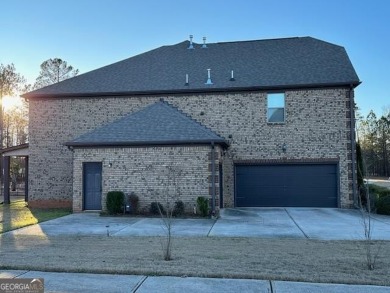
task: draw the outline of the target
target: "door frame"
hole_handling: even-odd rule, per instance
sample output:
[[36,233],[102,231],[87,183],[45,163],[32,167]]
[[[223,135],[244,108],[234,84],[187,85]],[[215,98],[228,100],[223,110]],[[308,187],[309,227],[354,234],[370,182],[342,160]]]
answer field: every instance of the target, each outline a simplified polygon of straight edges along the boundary
[[98,164],[100,165],[101,175],[101,191],[100,189],[101,196],[100,194],[101,201],[100,206],[101,204],[101,211],[103,207],[102,202],[102,198],[103,192],[102,194],[103,188],[102,189],[103,183],[103,166],[102,162],[96,161],[92,161],[94,162],[83,162],[82,165],[82,209],[83,211],[87,210],[85,206],[86,188],[86,183],[85,185],[86,180],[85,176],[86,176],[85,168],[87,164]]
[[224,207],[223,189],[223,165],[221,164],[219,164],[219,176],[218,180],[219,184],[219,205],[221,209]]

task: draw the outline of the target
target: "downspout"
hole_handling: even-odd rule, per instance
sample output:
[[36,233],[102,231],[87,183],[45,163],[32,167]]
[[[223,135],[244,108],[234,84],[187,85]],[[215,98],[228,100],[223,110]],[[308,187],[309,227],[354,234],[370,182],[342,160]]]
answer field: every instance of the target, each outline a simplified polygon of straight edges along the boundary
[[353,203],[355,208],[358,208],[357,191],[357,182],[356,161],[356,146],[355,127],[355,123],[354,104],[354,100],[353,87],[351,84],[349,92],[350,110],[350,128],[351,134],[350,132],[351,142],[351,149],[352,155],[351,153],[352,165],[352,185]]
[[[75,212],[74,199],[75,196],[74,191],[75,177],[74,176],[74,147],[68,145],[67,147],[68,149],[71,153],[71,167],[72,173],[71,171],[72,181],[72,210],[73,214]],[[83,179],[84,181],[84,174],[83,176],[84,171],[82,168],[81,183],[82,181],[81,186],[82,186],[81,190],[81,194],[77,194],[77,196],[80,196],[81,200],[81,207],[78,207],[80,208],[75,211],[81,212],[84,208],[84,188],[83,183],[84,185]]]
[[214,142],[211,142],[211,175],[212,199],[212,207],[211,214],[214,218],[215,214],[215,200],[216,194],[215,175],[215,147]]

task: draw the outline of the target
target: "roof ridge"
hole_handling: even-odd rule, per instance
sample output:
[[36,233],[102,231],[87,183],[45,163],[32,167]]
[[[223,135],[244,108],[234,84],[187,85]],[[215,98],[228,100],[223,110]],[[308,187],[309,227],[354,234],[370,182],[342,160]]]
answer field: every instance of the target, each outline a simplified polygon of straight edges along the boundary
[[[294,37],[285,37],[275,38],[261,39],[245,40],[229,41],[211,42],[207,42],[207,45],[225,44],[240,43],[260,42],[272,41],[285,40],[303,39],[308,38],[313,38],[309,36],[298,37],[300,36],[296,36]],[[171,45],[162,46],[165,47],[174,46],[179,45],[191,42],[188,40],[184,40],[184,41]],[[201,45],[204,43],[198,43],[194,41],[192,43],[195,45]]]
[[284,37],[278,38],[260,39],[249,40],[235,41],[227,41],[223,42],[209,43],[212,44],[224,44],[237,43],[241,43],[258,42],[274,41],[283,40],[288,40],[297,39],[308,38],[307,36],[303,37],[299,37],[298,36],[294,37]]
[[161,103],[167,107],[169,107],[177,111],[178,114],[182,114],[180,116],[181,119],[186,118],[187,118],[195,123],[199,126],[200,126],[202,131],[206,134],[210,135],[209,131],[210,132],[215,134],[222,139],[226,139],[225,138],[214,131],[210,128],[204,125],[200,122],[198,121],[188,114],[184,112],[177,107],[164,100],[162,97],[160,100],[160,104]]

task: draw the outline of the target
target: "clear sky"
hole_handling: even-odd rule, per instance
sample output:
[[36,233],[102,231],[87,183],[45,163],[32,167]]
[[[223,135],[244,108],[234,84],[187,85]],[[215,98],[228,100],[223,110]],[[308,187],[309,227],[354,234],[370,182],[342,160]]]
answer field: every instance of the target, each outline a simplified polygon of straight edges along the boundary
[[14,63],[17,71],[26,77],[29,82],[33,83],[38,75],[40,64],[47,59],[57,57],[65,60],[83,73],[161,46],[174,44],[187,39],[189,34],[193,34],[196,42],[202,42],[202,37],[206,36],[208,42],[217,42],[305,36],[310,36],[345,47],[362,83],[356,90],[356,100],[361,111],[365,115],[372,109],[380,116],[384,107],[390,107],[390,0],[384,0],[196,0],[192,1],[176,0],[41,0],[37,1],[25,0],[0,0],[0,63],[7,64]]

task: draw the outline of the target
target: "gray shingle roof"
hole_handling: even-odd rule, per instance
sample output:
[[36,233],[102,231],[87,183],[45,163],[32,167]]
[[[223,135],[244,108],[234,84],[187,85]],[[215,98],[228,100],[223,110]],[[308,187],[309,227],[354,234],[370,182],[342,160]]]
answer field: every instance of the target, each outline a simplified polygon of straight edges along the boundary
[[194,144],[209,144],[214,143],[226,146],[227,142],[221,137],[212,131],[178,110],[166,102],[161,101],[144,108],[137,112],[129,114],[113,122],[81,136],[65,144],[69,146],[122,146],[145,145],[161,145]]
[[[207,49],[202,49],[200,44],[194,44],[195,49],[188,50],[189,42],[185,41],[174,45],[161,47],[116,63],[95,70],[47,87],[25,94],[26,97],[43,96],[90,96],[106,94],[127,94],[210,91],[260,88],[279,88],[312,86],[359,85],[359,79],[344,48],[340,46],[309,37],[218,43],[207,44]],[[211,69],[212,85],[206,85],[207,75],[207,69]],[[233,69],[235,81],[229,80]],[[185,85],[187,73],[189,77],[189,85]]]

